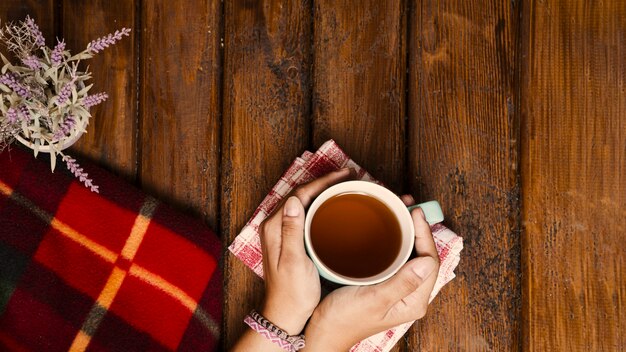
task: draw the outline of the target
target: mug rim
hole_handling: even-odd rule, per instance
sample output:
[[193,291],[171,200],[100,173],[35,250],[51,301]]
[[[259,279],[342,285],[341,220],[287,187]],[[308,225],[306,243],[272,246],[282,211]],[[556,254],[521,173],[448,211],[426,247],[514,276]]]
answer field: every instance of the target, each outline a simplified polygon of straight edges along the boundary
[[[386,188],[382,186],[372,182],[360,180],[352,180],[339,183],[330,187],[317,196],[307,211],[305,218],[304,239],[306,250],[321,276],[333,282],[345,285],[370,285],[382,282],[388,279],[400,270],[400,269],[408,260],[413,250],[415,238],[415,233],[414,226],[411,215],[406,206],[398,196]],[[362,278],[354,278],[337,273],[324,264],[315,253],[310,238],[310,228],[313,217],[321,204],[330,198],[343,193],[361,193],[375,198],[387,206],[396,218],[400,226],[401,230],[402,239],[400,251],[392,263],[384,270],[378,274]],[[409,232],[412,236],[406,236],[404,232]],[[407,245],[405,241],[405,237],[409,237]]]

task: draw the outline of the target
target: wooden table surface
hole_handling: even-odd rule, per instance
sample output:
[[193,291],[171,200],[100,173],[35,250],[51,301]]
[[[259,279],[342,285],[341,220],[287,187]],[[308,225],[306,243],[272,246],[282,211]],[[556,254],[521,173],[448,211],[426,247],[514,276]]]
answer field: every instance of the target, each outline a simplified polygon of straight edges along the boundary
[[[132,36],[91,61],[96,91],[107,91],[111,99],[94,110],[95,118],[73,152],[92,158],[151,193],[204,220],[220,233],[225,245],[231,242],[258,204],[293,158],[332,137],[356,160],[398,193],[413,193],[418,200],[438,199],[443,207],[447,225],[464,237],[465,245],[456,279],[443,289],[424,319],[414,326],[394,351],[438,350],[481,351],[626,351],[626,46],[626,1],[539,0],[483,1],[452,0],[270,1],[166,0],[3,0],[0,4],[0,19],[20,19],[30,13],[41,25],[48,39],[60,35],[76,53],[92,39],[125,26],[133,29]],[[226,299],[223,332],[225,346],[230,346],[243,330],[242,317],[262,300],[262,281],[227,253],[224,262]]]

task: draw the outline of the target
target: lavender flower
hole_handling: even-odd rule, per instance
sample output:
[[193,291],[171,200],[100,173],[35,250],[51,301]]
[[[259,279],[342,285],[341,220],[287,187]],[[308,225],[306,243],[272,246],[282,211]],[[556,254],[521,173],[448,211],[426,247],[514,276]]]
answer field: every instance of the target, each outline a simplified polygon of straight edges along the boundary
[[57,45],[54,48],[51,54],[51,61],[54,66],[57,66],[61,64],[63,59],[63,52],[65,49],[65,45],[66,45],[64,41],[59,41]]
[[30,111],[26,105],[20,105],[18,108],[23,121],[29,121],[31,117]]
[[37,70],[41,68],[41,63],[38,57],[34,55],[31,55],[21,60],[27,66],[33,70]]
[[66,136],[70,133],[71,129],[75,126],[76,122],[75,117],[72,115],[68,114],[59,126],[58,130],[54,133],[53,138],[54,141],[57,141]]
[[63,160],[66,164],[68,169],[88,188],[93,192],[99,193],[98,186],[94,185],[91,179],[88,178],[88,174],[84,172],[82,168],[77,164],[76,160],[68,156],[63,156]]
[[90,95],[86,96],[83,100],[83,105],[87,108],[97,105],[103,102],[107,99],[108,99],[108,94],[106,93],[96,93],[98,94]]
[[8,73],[0,76],[0,83],[5,85],[10,88],[20,96],[24,98],[31,98],[31,93],[28,88],[17,81],[18,75],[16,74]]
[[18,114],[16,110],[12,108],[9,108],[6,115],[8,122],[12,124],[17,122],[18,118]]
[[74,81],[74,79],[64,85],[59,93],[57,97],[57,105],[61,105],[68,101],[69,98],[72,92],[72,88],[75,86]]
[[97,53],[112,45],[114,45],[117,41],[121,40],[123,36],[128,36],[131,30],[127,28],[123,28],[117,31],[113,34],[110,34],[104,37],[99,38],[89,43],[87,49],[93,53]]
[[27,15],[25,22],[25,24],[30,33],[30,34],[35,40],[35,44],[39,47],[41,47],[45,45],[45,39],[43,35],[38,26],[33,19],[28,16]]

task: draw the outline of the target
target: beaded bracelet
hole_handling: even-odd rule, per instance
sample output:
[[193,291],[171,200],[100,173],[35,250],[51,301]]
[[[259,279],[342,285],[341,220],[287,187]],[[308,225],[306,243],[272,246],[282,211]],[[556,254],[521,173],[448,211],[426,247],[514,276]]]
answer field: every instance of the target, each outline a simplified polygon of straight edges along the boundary
[[252,329],[272,342],[278,345],[287,352],[295,352],[305,347],[305,339],[304,335],[290,335],[286,332],[275,325],[265,318],[255,310],[253,310],[245,317],[244,322]]

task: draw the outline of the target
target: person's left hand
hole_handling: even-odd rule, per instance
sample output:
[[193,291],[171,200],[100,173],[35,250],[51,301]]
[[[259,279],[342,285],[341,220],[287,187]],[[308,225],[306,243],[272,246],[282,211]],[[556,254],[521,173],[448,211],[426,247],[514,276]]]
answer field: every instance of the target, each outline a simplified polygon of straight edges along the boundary
[[266,295],[264,304],[261,314],[270,321],[291,335],[300,333],[320,300],[321,291],[319,276],[317,270],[305,251],[304,244],[304,226],[305,210],[314,198],[327,188],[339,182],[354,178],[354,170],[345,168],[328,174],[296,189],[283,205],[262,223],[260,234],[263,253],[263,266],[265,277]]

